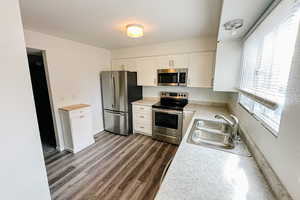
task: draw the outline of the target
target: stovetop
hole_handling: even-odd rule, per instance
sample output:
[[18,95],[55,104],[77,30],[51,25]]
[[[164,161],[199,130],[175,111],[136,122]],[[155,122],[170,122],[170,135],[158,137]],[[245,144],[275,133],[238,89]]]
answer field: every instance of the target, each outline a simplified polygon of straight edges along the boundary
[[183,111],[184,107],[185,105],[186,107],[187,103],[179,105],[173,104],[169,103],[171,104],[163,104],[160,102],[157,103],[151,106],[154,108],[165,109],[175,110],[182,111]]
[[184,92],[161,92],[160,95],[160,102],[157,103],[152,106],[153,108],[166,109],[183,111],[184,107],[188,104],[188,93]]

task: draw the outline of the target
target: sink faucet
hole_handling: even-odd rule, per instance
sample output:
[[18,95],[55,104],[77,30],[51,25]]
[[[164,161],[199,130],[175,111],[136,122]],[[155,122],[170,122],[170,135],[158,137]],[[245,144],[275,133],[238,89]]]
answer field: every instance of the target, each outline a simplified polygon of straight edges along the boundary
[[230,116],[231,118],[231,120],[230,120],[223,115],[218,115],[220,114],[214,116],[216,117],[214,118],[219,119],[223,119],[225,121],[231,126],[233,130],[231,134],[232,139],[235,140],[239,140],[238,133],[238,129],[239,121],[237,117],[231,114]]

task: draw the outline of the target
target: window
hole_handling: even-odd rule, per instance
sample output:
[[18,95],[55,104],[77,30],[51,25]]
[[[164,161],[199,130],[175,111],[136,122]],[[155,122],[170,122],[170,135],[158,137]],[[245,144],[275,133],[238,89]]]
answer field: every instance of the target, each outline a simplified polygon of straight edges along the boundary
[[240,87],[241,91],[239,101],[241,105],[251,113],[267,127],[273,133],[277,135],[279,129],[282,112],[285,100],[285,96],[287,88],[290,69],[292,61],[300,20],[300,4],[290,0],[283,0],[244,42],[243,59],[243,67]]

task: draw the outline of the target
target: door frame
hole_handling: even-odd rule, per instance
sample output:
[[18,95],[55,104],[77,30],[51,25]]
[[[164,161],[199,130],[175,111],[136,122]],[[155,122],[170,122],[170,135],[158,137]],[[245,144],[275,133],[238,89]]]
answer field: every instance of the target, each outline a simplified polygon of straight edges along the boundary
[[26,46],[26,49],[34,49],[40,51],[42,54],[43,61],[46,78],[47,86],[49,97],[51,111],[53,123],[55,137],[56,143],[56,148],[58,151],[62,151],[63,144],[62,142],[64,141],[61,141],[59,135],[58,126],[56,118],[56,113],[55,113],[53,97],[51,87],[49,71],[47,60],[47,55],[46,50],[43,49]]

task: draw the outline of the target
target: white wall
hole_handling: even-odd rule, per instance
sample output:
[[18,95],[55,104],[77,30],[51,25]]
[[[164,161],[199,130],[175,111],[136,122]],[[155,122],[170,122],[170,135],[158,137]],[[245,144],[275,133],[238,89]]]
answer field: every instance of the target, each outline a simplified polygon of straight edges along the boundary
[[143,87],[143,97],[159,97],[159,92],[162,91],[184,92],[189,92],[189,100],[192,100],[206,102],[226,103],[228,102],[228,93],[222,92],[215,92],[211,89],[203,88],[198,88],[178,87],[168,87],[162,86],[164,87]]
[[24,38],[18,0],[7,0],[2,3],[0,10],[1,38],[0,39],[0,64],[1,68],[0,77],[0,91],[1,95],[0,102],[0,153],[1,151],[0,177],[1,199],[10,200],[30,199],[35,200],[50,200],[50,195],[42,152],[40,139],[31,86],[29,70],[26,54]]
[[240,120],[240,124],[242,128],[255,142],[282,182],[295,200],[300,199],[300,147],[299,143],[300,139],[299,123],[300,109],[300,69],[299,65],[300,61],[300,36],[298,36],[298,44],[293,62],[288,85],[288,91],[286,99],[286,102],[282,116],[278,137],[275,137],[269,132],[256,120],[247,112],[242,107],[237,104],[237,95],[231,95],[231,108]]
[[[112,59],[129,58],[142,57],[163,55],[184,53],[206,51],[216,51],[216,46],[217,42],[216,38],[209,37],[207,38],[198,38],[186,40],[175,41],[171,42],[148,45],[133,47],[129,48],[117,49],[112,50]],[[160,91],[174,91],[189,92],[191,100],[205,101],[220,102],[226,102],[228,97],[226,92],[215,92],[211,89],[201,88],[196,88],[174,87],[143,87],[143,97],[158,97]]]
[[63,149],[61,124],[58,109],[63,106],[81,103],[86,103],[91,105],[93,110],[93,133],[95,134],[104,129],[103,128],[100,85],[99,76],[99,72],[101,71],[110,69],[110,51],[103,49],[68,40],[59,38],[28,30],[25,30],[25,39],[27,47],[38,49],[45,50],[46,54],[46,60],[48,68],[48,75],[53,101],[53,105],[55,112],[55,117],[58,129],[59,148]]

